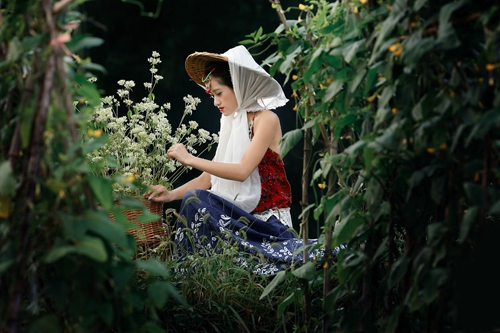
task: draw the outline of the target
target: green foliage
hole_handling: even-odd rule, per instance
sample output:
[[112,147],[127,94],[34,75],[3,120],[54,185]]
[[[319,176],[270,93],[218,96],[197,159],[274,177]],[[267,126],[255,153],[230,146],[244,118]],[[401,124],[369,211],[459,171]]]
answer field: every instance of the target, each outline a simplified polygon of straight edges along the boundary
[[[496,327],[492,319],[478,320],[462,315],[470,309],[465,300],[474,300],[464,292],[460,276],[468,263],[479,260],[486,246],[482,241],[490,232],[499,228],[500,173],[498,167],[499,132],[500,8],[498,1],[430,1],[424,0],[334,1],[312,0],[296,9],[282,10],[278,4],[273,4],[279,15],[290,13],[299,17],[294,20],[286,19],[273,33],[252,33],[244,43],[257,46],[272,45],[277,49],[264,62],[270,65],[270,73],[283,73],[293,89],[298,119],[303,131],[310,131],[314,145],[312,182],[329,191],[317,191],[314,215],[332,234],[325,234],[327,251],[341,244],[348,246],[337,255],[333,267],[326,267],[324,274],[332,277],[333,288],[324,295],[323,329],[336,329],[342,332],[373,331],[453,332],[470,327],[488,329]],[[300,140],[297,130],[283,136],[282,151],[286,153]],[[301,275],[309,281],[315,281],[319,275]],[[490,275],[490,268],[480,268]]]
[[[0,27],[0,118],[1,147],[0,164],[0,284],[2,288],[0,307],[0,331],[19,332],[79,332],[83,331],[156,332],[160,330],[158,312],[170,303],[183,302],[174,287],[169,281],[170,273],[165,265],[154,259],[134,260],[136,245],[133,237],[125,233],[125,226],[111,221],[108,214],[115,209],[112,194],[113,179],[93,175],[86,161],[85,150],[79,139],[79,132],[86,131],[87,116],[100,101],[100,94],[92,83],[87,81],[91,70],[103,70],[88,60],[81,60],[76,53],[85,48],[99,45],[103,41],[83,35],[70,41],[72,31],[83,16],[74,4],[69,10],[48,0],[36,1],[2,1]],[[73,100],[86,101],[78,114],[73,111]],[[145,213],[143,222],[159,217]],[[138,205],[130,201],[122,203],[124,207]]]

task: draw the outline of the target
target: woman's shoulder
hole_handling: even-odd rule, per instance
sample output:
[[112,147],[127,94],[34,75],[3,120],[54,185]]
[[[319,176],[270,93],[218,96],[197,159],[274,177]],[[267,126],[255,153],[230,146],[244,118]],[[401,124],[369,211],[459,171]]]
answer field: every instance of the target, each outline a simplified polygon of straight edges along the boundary
[[272,111],[268,110],[262,110],[258,116],[256,120],[256,122],[268,123],[272,125],[280,124],[279,123],[279,119],[276,113]]

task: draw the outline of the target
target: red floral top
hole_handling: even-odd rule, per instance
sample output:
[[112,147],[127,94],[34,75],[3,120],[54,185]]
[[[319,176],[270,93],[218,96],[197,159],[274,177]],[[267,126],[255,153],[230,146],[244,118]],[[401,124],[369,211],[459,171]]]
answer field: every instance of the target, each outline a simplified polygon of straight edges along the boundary
[[[275,208],[289,208],[292,202],[291,187],[287,179],[283,162],[278,153],[268,148],[266,152],[258,166],[261,183],[261,195],[259,203],[252,213],[260,213]],[[249,131],[250,139],[253,139],[253,118],[249,125]]]

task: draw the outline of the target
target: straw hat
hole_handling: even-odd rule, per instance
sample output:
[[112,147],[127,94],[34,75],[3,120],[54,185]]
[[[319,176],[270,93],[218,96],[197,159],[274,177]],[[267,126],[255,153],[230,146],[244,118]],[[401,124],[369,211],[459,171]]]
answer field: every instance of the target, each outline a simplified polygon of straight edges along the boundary
[[214,61],[219,61],[228,62],[228,58],[225,56],[220,54],[204,52],[195,52],[187,57],[185,61],[185,68],[189,76],[199,85],[203,86],[202,78],[205,77],[204,71],[207,64]]

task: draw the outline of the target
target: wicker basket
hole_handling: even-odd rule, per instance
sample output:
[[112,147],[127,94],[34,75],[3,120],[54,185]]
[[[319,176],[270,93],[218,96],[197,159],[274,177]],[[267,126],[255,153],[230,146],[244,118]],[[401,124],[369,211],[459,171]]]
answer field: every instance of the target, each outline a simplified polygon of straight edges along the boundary
[[[143,245],[152,246],[161,242],[168,234],[166,227],[163,222],[163,202],[155,202],[142,198],[144,206],[151,212],[160,216],[159,220],[143,223],[138,221],[137,217],[142,213],[141,210],[123,210],[123,212],[127,217],[127,219],[135,224],[138,228],[127,230],[127,233],[134,236],[137,245]],[[114,221],[114,216],[110,213],[110,218]]]

